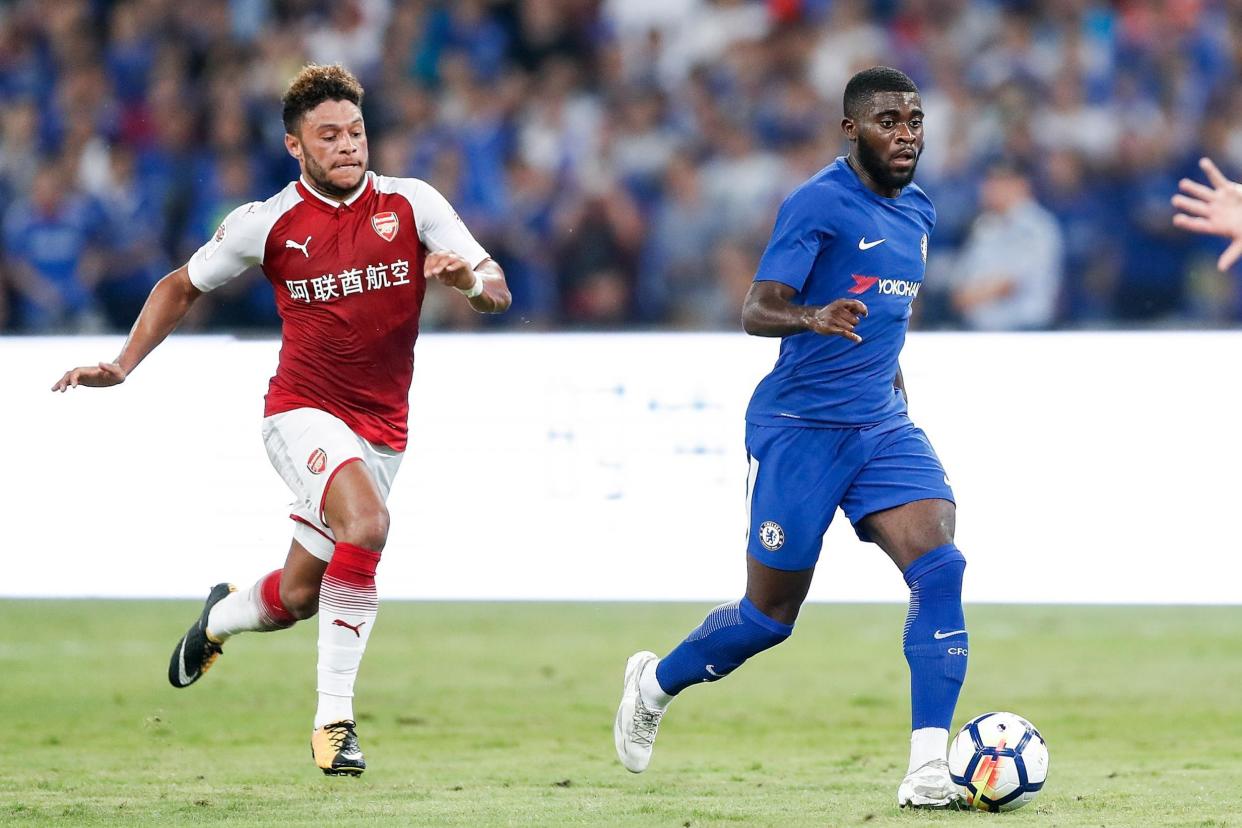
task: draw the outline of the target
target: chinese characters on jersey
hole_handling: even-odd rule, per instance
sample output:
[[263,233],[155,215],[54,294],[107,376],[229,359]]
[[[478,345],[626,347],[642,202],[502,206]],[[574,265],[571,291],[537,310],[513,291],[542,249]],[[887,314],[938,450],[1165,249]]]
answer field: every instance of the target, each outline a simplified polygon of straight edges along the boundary
[[311,279],[285,280],[292,300],[306,303],[319,302],[328,302],[356,294],[410,284],[408,260],[398,260],[389,264],[369,265],[363,270],[354,267],[339,274],[325,274]]

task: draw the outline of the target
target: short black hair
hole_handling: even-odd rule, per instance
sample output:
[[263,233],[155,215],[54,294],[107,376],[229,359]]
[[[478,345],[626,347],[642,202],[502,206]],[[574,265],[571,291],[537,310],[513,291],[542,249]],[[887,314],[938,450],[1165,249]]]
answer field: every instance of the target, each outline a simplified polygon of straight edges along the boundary
[[859,72],[850,79],[845,88],[843,99],[843,112],[847,118],[857,118],[875,93],[888,92],[916,93],[920,92],[913,80],[903,72],[887,66],[877,66]]
[[348,101],[360,107],[363,96],[363,88],[353,74],[339,64],[325,65],[308,64],[304,66],[290,84],[282,99],[282,118],[286,132],[296,136],[303,115],[327,100]]

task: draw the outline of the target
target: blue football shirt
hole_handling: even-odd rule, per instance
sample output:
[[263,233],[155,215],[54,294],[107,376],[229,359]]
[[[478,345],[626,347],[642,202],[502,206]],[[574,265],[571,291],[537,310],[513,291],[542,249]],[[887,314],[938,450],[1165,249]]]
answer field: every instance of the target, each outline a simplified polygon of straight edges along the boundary
[[869,425],[906,411],[904,399],[893,385],[913,303],[924,279],[928,239],[936,219],[930,199],[916,184],[907,185],[896,199],[883,197],[868,189],[842,156],[800,186],[783,203],[754,280],[780,282],[796,289],[794,303],[820,307],[840,298],[856,298],[865,304],[870,312],[855,329],[863,341],[859,345],[841,337],[805,332],[783,337],[776,366],[757,386],[747,411],[747,421],[757,425],[817,427]]

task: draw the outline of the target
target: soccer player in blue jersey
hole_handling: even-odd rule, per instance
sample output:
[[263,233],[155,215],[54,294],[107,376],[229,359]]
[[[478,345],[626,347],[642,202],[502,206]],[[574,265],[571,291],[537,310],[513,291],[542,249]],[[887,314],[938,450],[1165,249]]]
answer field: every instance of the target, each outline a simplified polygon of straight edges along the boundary
[[824,534],[838,506],[842,508],[861,539],[879,544],[902,572],[911,594],[902,645],[911,674],[912,728],[909,769],[898,790],[898,805],[930,808],[955,806],[960,798],[946,763],[949,728],[966,671],[968,643],[961,601],[964,557],[954,544],[955,504],[943,467],[925,434],[910,421],[898,359],[924,273],[928,239],[936,218],[930,199],[912,181],[923,144],[923,115],[918,88],[904,73],[878,66],[856,74],[845,87],[843,129],[851,150],[799,187],[785,200],[743,308],[743,326],[750,335],[783,337],[775,369],[757,386],[746,414],[749,525],[746,596],[712,610],[702,624],[662,659],[645,650],[629,658],[614,733],[618,757],[628,770],[641,773],[648,766],[659,722],[671,700],[688,687],[725,677],[751,657],[788,639],[810,586]]

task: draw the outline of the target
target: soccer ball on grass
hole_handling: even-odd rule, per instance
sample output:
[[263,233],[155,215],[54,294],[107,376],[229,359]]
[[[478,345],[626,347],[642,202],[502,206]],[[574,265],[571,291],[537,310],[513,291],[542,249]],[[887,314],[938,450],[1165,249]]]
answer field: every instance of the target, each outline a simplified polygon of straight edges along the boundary
[[949,747],[948,762],[953,781],[963,789],[966,802],[973,807],[987,811],[1005,811],[1017,809],[1034,800],[1046,780],[1049,762],[1048,748],[1039,731],[1028,721],[1012,713],[992,712],[976,717],[963,726]]

